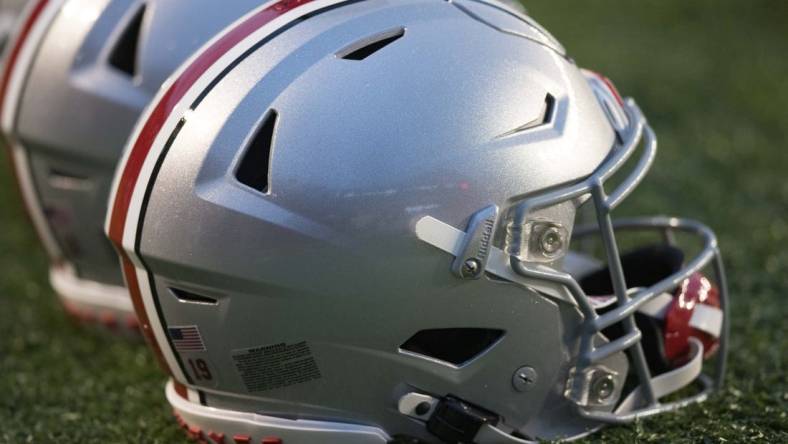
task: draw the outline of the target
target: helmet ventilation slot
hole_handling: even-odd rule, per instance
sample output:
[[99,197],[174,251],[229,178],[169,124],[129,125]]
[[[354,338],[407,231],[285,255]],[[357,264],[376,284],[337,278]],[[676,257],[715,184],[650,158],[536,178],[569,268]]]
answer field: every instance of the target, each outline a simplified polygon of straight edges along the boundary
[[353,44],[339,52],[337,56],[343,59],[360,61],[365,59],[404,36],[405,32],[405,28],[397,28],[362,40]]
[[217,299],[211,298],[206,296],[200,295],[187,291],[181,289],[173,288],[169,288],[170,292],[181,302],[198,304],[209,305],[214,305],[218,304]]
[[67,191],[77,191],[81,192],[93,190],[93,183],[86,177],[60,169],[50,169],[47,181],[48,185],[55,189]]
[[143,4],[126,25],[126,27],[118,39],[109,56],[109,64],[118,70],[132,77],[136,75],[137,71],[138,48],[142,25],[146,8]]
[[553,121],[555,108],[555,99],[549,92],[545,97],[543,106],[541,112],[537,118],[532,120],[531,121],[498,136],[499,138],[508,136],[544,126],[549,124]]
[[500,341],[505,332],[498,329],[470,328],[447,328],[445,329],[430,329],[417,332],[400,346],[400,351],[431,359],[441,361],[456,366],[461,366],[469,362],[491,348]]
[[550,93],[546,94],[544,106],[540,125],[545,125],[551,123],[554,117],[555,103],[555,99]]
[[269,187],[269,177],[270,159],[273,143],[274,135],[278,114],[275,110],[270,110],[266,116],[262,124],[253,137],[236,170],[236,177],[238,181],[258,191],[267,192]]

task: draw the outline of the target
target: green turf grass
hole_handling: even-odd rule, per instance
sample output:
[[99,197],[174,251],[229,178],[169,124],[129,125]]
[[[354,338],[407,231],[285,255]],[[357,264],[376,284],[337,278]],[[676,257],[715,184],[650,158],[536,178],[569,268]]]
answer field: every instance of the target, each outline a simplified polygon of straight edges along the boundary
[[[616,1],[539,0],[526,3],[532,15],[559,38],[579,64],[610,75],[624,94],[635,97],[659,135],[660,154],[650,176],[622,210],[628,214],[675,214],[702,219],[717,231],[726,259],[733,302],[732,350],[726,390],[710,402],[626,427],[610,428],[588,441],[618,443],[645,442],[788,442],[787,392],[784,360],[788,352],[788,302],[788,160],[788,1],[689,1],[676,0]],[[0,168],[0,442],[80,443],[85,442],[187,442],[173,422],[163,397],[163,377],[143,345],[119,341],[78,328],[64,316],[46,282],[46,261],[23,214],[11,180],[7,159],[2,158]]]

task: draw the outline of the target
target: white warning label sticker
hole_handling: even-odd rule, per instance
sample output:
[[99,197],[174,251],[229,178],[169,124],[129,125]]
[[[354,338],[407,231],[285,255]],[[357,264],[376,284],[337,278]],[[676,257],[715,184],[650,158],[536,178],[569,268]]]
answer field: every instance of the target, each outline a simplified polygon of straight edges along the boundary
[[232,357],[238,372],[248,392],[260,392],[307,382],[321,377],[320,371],[307,343],[303,341],[298,343],[290,344],[281,343],[277,344],[236,350],[232,351]]

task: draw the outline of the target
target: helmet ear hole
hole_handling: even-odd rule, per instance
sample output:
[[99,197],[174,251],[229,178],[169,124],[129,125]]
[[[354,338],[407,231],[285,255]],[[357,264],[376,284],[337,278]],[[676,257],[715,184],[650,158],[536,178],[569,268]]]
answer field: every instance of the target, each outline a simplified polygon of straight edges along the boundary
[[346,60],[362,61],[404,36],[405,32],[405,28],[398,28],[394,30],[384,32],[356,43],[345,49],[339,52],[338,56]]
[[469,328],[448,328],[444,329],[437,329],[421,330],[408,339],[400,346],[400,350],[421,356],[445,362],[455,366],[461,366],[469,362],[498,343],[504,335],[505,331],[497,329]]

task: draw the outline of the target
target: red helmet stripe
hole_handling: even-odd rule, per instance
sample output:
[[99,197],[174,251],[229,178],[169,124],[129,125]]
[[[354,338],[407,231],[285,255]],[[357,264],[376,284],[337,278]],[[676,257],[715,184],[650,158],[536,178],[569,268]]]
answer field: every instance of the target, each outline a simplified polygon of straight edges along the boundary
[[136,278],[136,270],[133,264],[125,252],[120,249],[118,251],[121,258],[121,262],[124,276],[125,276],[127,288],[139,323],[139,328],[150,347],[153,351],[160,366],[166,373],[171,374],[169,367],[161,349],[156,339],[153,331],[143,303],[138,282]]
[[620,106],[624,106],[624,101],[618,90],[611,80],[607,77],[599,73],[595,73],[599,78],[607,87],[612,93]]

